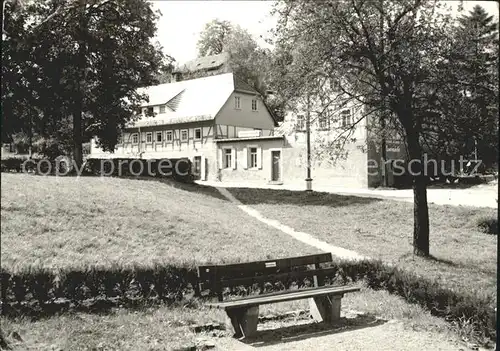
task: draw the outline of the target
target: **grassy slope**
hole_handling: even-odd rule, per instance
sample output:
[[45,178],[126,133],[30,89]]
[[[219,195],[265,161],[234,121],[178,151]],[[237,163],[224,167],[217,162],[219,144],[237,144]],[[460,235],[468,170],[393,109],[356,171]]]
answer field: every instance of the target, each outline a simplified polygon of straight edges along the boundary
[[45,177],[3,173],[1,178],[1,227],[2,237],[1,254],[3,268],[12,268],[30,265],[42,265],[48,267],[65,267],[89,264],[110,265],[115,263],[148,265],[155,263],[197,264],[212,261],[244,261],[312,253],[317,251],[253,219],[220,197],[215,189],[186,186],[175,187],[162,182],[145,180],[87,177],[77,178]]
[[243,203],[251,205],[267,217],[285,223],[295,229],[309,233],[331,244],[356,251],[361,254],[391,262],[429,278],[436,279],[443,285],[452,288],[459,288],[479,294],[496,296],[497,237],[480,232],[476,225],[476,220],[481,217],[497,218],[496,210],[431,205],[429,210],[431,227],[430,247],[434,260],[423,260],[412,255],[413,216],[413,204],[404,202],[374,200],[363,198],[341,196],[332,194],[298,192],[263,189],[242,189],[230,188],[230,192]]

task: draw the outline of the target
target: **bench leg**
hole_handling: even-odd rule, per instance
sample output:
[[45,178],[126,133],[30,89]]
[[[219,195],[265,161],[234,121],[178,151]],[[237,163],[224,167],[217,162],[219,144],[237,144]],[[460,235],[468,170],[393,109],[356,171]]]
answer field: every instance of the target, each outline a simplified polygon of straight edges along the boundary
[[336,322],[340,320],[341,304],[342,295],[336,295],[334,296],[323,296],[311,298],[309,299],[310,311],[313,319],[319,322],[323,322],[331,324]]
[[259,312],[259,306],[256,306],[245,309],[231,309],[225,310],[235,331],[234,338],[251,337],[256,333],[257,329],[258,320]]

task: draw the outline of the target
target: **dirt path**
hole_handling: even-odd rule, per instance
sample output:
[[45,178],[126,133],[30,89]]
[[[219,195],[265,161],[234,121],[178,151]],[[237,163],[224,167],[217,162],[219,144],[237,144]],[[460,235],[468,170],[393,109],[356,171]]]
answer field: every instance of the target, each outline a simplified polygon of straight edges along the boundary
[[253,342],[245,343],[235,340],[228,339],[216,341],[217,350],[252,351],[250,350],[270,351],[293,350],[337,351],[376,350],[413,351],[430,350],[441,350],[446,351],[469,350],[463,343],[447,337],[443,334],[415,331],[405,327],[403,322],[394,320],[376,326],[349,330],[312,332],[308,334],[290,335],[262,340],[257,339]]
[[323,241],[317,239],[308,233],[296,231],[292,228],[283,224],[278,221],[269,219],[265,217],[259,212],[251,207],[243,204],[238,200],[225,188],[217,187],[217,190],[230,201],[247,214],[264,223],[281,231],[306,244],[314,247],[326,252],[330,252],[335,256],[345,259],[359,260],[360,259],[367,258],[353,251],[339,247],[331,245]]

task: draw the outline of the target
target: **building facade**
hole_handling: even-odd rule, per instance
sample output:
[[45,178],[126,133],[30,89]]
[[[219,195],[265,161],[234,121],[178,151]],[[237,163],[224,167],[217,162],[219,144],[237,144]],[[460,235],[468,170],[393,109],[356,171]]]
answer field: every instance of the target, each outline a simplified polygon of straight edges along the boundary
[[217,141],[223,139],[232,139],[249,132],[262,137],[268,137],[272,135],[276,124],[258,92],[237,78],[231,73],[158,85],[146,88],[140,92],[149,95],[149,102],[141,106],[141,114],[138,120],[128,125],[113,153],[103,152],[98,146],[97,140],[92,140],[90,158],[173,158],[188,157],[193,163],[194,170],[202,180],[219,180],[222,167],[219,163]]
[[[364,188],[384,185],[382,158],[380,144],[373,136],[370,128],[371,116],[365,116],[365,107],[351,102],[340,101],[326,109],[320,103],[300,106],[294,111],[288,112],[283,122],[278,126],[259,93],[253,88],[230,73],[225,73],[206,77],[163,84],[146,88],[140,92],[149,95],[149,102],[141,106],[141,116],[124,130],[121,140],[113,153],[106,153],[99,148],[96,140],[92,140],[90,158],[189,158],[193,165],[193,171],[200,180],[262,184],[305,184],[308,169],[307,154],[307,121],[309,115],[310,155],[310,170],[313,183],[327,186]],[[395,139],[388,142],[386,155],[388,160],[404,157],[404,150],[400,141]],[[385,168],[387,175],[387,186],[393,186],[395,182],[390,165]]]

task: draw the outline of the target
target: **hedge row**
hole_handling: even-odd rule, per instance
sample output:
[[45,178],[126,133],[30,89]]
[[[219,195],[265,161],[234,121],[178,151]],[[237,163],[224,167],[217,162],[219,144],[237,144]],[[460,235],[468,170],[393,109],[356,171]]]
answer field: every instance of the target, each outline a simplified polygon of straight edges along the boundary
[[69,168],[72,165],[68,165],[65,159],[58,158],[53,160],[37,158],[31,158],[28,163],[28,158],[22,158],[10,157],[12,158],[2,159],[1,162],[1,172],[31,172],[44,175],[51,175],[55,174],[62,175],[72,174]]
[[[43,269],[32,269],[14,274],[4,270],[1,271],[1,297],[3,305],[17,305],[34,303],[42,305],[61,299],[69,300],[77,304],[87,299],[112,299],[149,301],[168,301],[181,299],[197,286],[196,270],[189,268],[181,268],[173,266],[158,266],[150,268],[105,269],[99,268],[90,268],[79,271],[64,271],[56,273]],[[369,287],[376,290],[383,289],[400,296],[412,303],[416,303],[430,310],[433,315],[444,317],[450,321],[459,321],[464,318],[472,320],[477,330],[489,338],[496,338],[496,316],[493,299],[481,298],[466,291],[454,291],[440,287],[437,282],[431,281],[395,267],[386,266],[379,261],[370,261],[366,260],[357,262],[347,261],[334,262],[331,266],[338,269],[326,278],[326,283],[347,283],[365,280]],[[283,289],[295,283],[299,285],[312,285],[308,280],[300,282],[268,282],[265,286],[265,292]],[[253,285],[225,291],[225,295],[232,294],[246,294],[260,288]]]
[[139,298],[164,300],[182,296],[196,277],[193,270],[171,266],[158,266],[153,268],[114,268],[108,269],[92,267],[85,269],[54,272],[46,269],[38,269],[32,268],[14,273],[4,270],[0,271],[1,284],[0,293],[2,303],[6,305],[13,304],[21,305],[36,302],[40,305],[48,304],[61,299],[76,303],[91,299],[135,299]]
[[[10,171],[21,172],[22,170],[22,165],[26,160],[25,158],[21,158],[9,157],[11,158],[2,159],[1,162],[1,171],[4,172]],[[27,169],[31,170],[33,169],[28,167],[31,167],[27,165]]]
[[[83,175],[115,176],[121,176],[128,177],[132,176],[161,177],[172,178],[179,181],[188,182],[192,181],[195,177],[192,173],[192,164],[190,160],[186,158],[172,159],[137,159],[127,158],[105,159],[92,158],[87,160],[82,171]],[[1,159],[1,172],[21,172],[25,171],[39,173],[45,175],[53,174],[62,175],[74,175],[77,170],[71,169],[72,165],[66,163],[65,159],[57,160],[38,159],[32,158],[28,163],[26,158],[13,158]]]
[[137,159],[125,158],[103,159],[92,158],[87,160],[86,167],[91,174],[103,176],[138,176],[163,177],[172,178],[179,181],[192,181],[194,178],[192,172],[192,163],[188,158],[170,159]]

